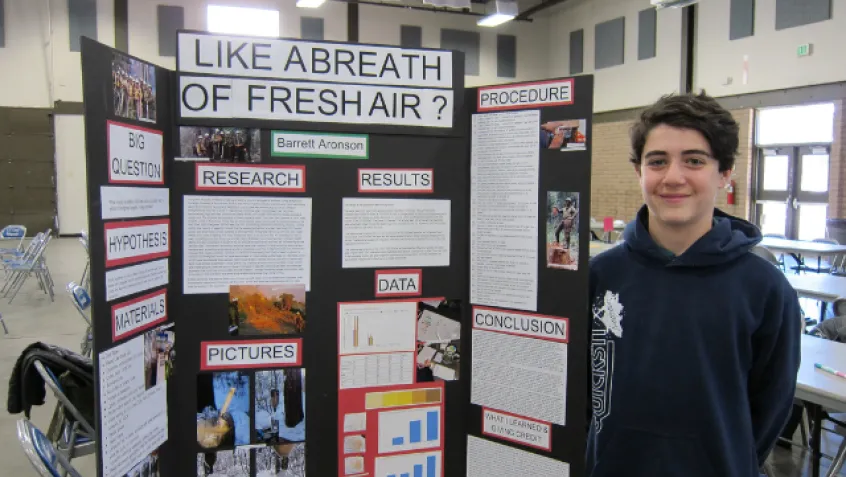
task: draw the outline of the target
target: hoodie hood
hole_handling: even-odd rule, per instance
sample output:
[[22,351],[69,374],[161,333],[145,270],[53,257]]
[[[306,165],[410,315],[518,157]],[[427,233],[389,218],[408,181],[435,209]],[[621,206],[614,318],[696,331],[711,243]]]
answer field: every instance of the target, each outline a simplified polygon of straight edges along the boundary
[[623,234],[626,246],[634,252],[650,260],[658,262],[666,266],[703,267],[718,265],[730,262],[747,253],[762,240],[762,235],[759,229],[750,222],[727,214],[718,209],[714,210],[714,223],[711,229],[679,256],[674,256],[656,243],[648,232],[648,209],[645,204],[637,214],[636,220],[627,224]]

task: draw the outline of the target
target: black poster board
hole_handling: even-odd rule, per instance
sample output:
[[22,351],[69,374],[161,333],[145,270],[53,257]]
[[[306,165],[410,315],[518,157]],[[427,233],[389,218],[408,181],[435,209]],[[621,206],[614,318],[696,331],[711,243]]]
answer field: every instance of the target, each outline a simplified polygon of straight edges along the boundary
[[[583,475],[589,317],[586,299],[588,283],[592,76],[464,90],[463,56],[460,52],[297,40],[253,38],[178,32],[178,73],[154,66],[87,39],[81,45],[87,151],[95,368],[97,375],[98,476],[117,477],[155,471],[161,476],[245,475],[418,477],[478,475],[479,452],[468,443],[495,442],[515,452],[567,463],[569,475]],[[476,321],[480,307],[494,318],[535,320],[565,364],[565,424],[473,399],[475,366],[483,359],[476,331],[490,332],[497,324]],[[520,208],[538,221],[522,225],[515,235],[538,232],[508,270],[504,293],[479,292],[479,263],[503,263],[491,254],[514,255],[500,236],[510,225],[500,219]],[[538,446],[484,427],[491,410],[505,417],[546,422],[546,441]],[[530,200],[517,205],[495,190],[476,195],[484,186],[476,161],[488,154],[488,172],[521,182]],[[526,341],[498,352],[505,360],[530,362],[543,356]],[[485,121],[499,115],[508,127],[498,129]],[[524,265],[535,247],[537,254],[528,271]]]
[[174,244],[169,192],[172,133],[171,97],[172,75],[169,71],[124,54],[87,38],[82,38],[82,65],[87,164],[92,315],[94,340],[93,355],[96,383],[97,475],[116,475],[156,467],[169,469],[179,458],[167,436],[174,434],[174,420],[168,420],[166,403],[176,401],[175,386],[165,386],[164,380],[173,383],[175,355],[172,272]]
[[[470,298],[473,311],[466,328],[473,330],[471,346],[466,351],[471,398],[468,413],[468,438],[483,446],[495,442],[489,455],[468,448],[468,476],[479,477],[486,467],[481,461],[512,460],[515,466],[531,466],[536,475],[560,475],[568,471],[571,476],[584,476],[585,437],[587,428],[590,314],[587,301],[590,246],[590,219],[593,76],[572,77],[468,89],[467,98],[475,104],[472,133]],[[519,164],[507,152],[501,160],[488,157],[498,146],[486,148],[486,141],[504,141],[503,145],[525,138],[502,124],[512,124],[519,115],[528,119],[522,125],[539,135],[537,157],[528,152]],[[492,343],[503,346],[500,375],[507,375],[521,369],[508,367],[510,361],[531,370],[516,374],[520,379],[502,382],[496,392],[505,398],[485,398],[485,388],[496,387],[498,378],[472,376],[475,369],[487,370],[482,362],[490,359],[491,351],[476,352],[480,344],[489,349]],[[524,212],[534,212],[529,191],[535,179],[537,192],[537,270],[521,270],[519,263],[532,247],[531,238],[511,223]],[[499,286],[487,276],[505,268],[511,278],[500,296],[485,291],[486,287]],[[487,254],[484,236],[522,240],[521,245],[506,245]],[[567,470],[543,459],[523,461],[520,453],[508,454],[500,445],[570,464]],[[566,404],[566,415],[546,408],[562,391]],[[498,182],[486,179],[494,168],[506,171],[513,166],[514,174]],[[497,121],[495,134],[485,137],[485,120]],[[567,360],[561,370],[550,371],[545,362],[555,361]],[[536,293],[514,291],[531,285],[534,276]],[[560,424],[542,415],[558,415],[565,424]],[[563,371],[566,377],[563,390],[557,380]],[[546,376],[533,368],[547,368]],[[525,175],[534,162],[536,169]],[[493,229],[483,224],[494,221]]]

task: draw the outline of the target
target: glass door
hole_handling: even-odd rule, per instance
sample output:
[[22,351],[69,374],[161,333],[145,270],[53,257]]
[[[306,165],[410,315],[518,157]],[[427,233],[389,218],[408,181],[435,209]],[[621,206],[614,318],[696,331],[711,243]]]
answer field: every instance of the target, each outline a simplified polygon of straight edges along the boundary
[[808,146],[786,146],[761,148],[758,161],[757,174],[758,178],[756,200],[758,224],[763,234],[780,235],[793,239],[808,240],[825,237],[828,200],[829,145]]
[[829,184],[829,146],[803,146],[798,148],[798,158],[796,174],[797,178],[797,186],[793,192],[794,224],[793,236],[801,240],[812,240],[825,237],[828,202]]
[[758,225],[764,235],[782,235],[787,237],[792,227],[792,215],[788,210],[791,194],[791,167],[795,162],[793,155],[793,148],[765,148],[760,150],[757,172],[758,183],[756,200]]

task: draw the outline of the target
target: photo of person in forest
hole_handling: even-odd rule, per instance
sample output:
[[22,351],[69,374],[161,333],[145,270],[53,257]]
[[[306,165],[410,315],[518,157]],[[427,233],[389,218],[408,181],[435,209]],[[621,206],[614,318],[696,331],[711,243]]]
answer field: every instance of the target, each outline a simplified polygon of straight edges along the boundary
[[231,285],[230,290],[229,319],[229,334],[233,336],[268,335],[281,335],[300,334],[304,332],[306,324],[306,312],[305,285]]
[[547,264],[548,268],[556,268],[574,270],[578,269],[579,247],[578,233],[579,221],[579,194],[575,192],[560,192],[548,191],[547,196],[547,218],[546,222]]

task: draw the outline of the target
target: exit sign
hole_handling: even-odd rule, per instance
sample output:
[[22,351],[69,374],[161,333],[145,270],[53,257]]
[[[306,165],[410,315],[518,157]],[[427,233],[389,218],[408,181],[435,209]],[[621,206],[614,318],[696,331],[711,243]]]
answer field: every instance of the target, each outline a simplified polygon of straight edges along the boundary
[[799,57],[810,56],[812,52],[812,46],[809,42],[808,44],[803,44],[798,46],[797,49],[797,56]]

